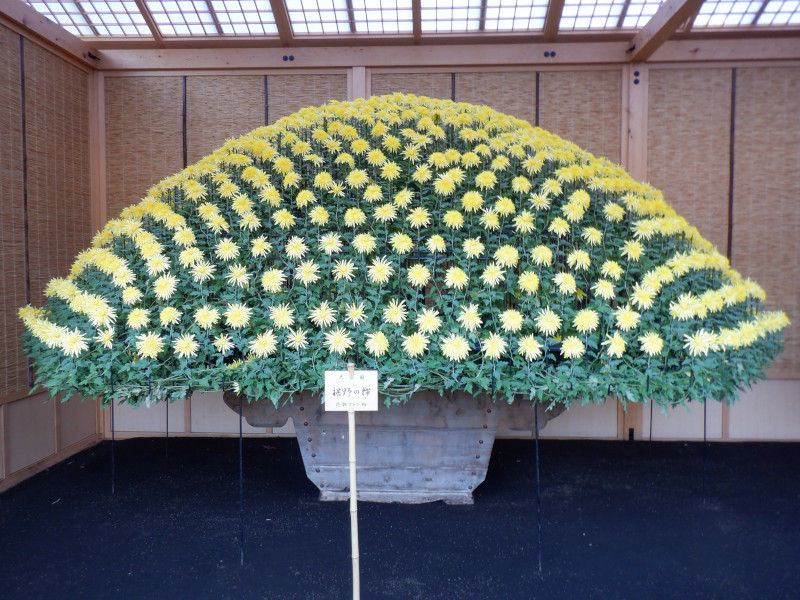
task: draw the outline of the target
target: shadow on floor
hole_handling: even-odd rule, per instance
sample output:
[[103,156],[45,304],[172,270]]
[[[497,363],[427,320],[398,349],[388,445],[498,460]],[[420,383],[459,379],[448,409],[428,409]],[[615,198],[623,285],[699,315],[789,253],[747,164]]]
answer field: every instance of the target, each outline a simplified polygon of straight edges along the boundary
[[[800,593],[800,444],[714,444],[707,446],[704,478],[703,444],[542,440],[541,444],[542,574],[537,569],[538,558],[534,446],[531,441],[497,441],[486,482],[476,491],[473,506],[359,504],[362,598],[443,600],[560,598],[713,599],[796,599]],[[171,438],[167,459],[163,437],[116,442],[116,494],[110,495],[110,441],[91,448],[0,495],[0,595],[4,600],[102,598],[125,599],[341,599],[352,597],[348,503],[321,503],[305,474],[295,439],[244,439],[244,566],[240,566],[239,525],[238,439]]]

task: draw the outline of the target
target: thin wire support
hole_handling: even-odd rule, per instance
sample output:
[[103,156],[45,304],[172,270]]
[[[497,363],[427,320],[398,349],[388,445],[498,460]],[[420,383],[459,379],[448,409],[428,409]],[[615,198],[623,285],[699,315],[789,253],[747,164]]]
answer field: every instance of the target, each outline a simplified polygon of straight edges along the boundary
[[539,434],[538,411],[539,406],[537,403],[534,408],[535,428],[535,461],[536,483],[537,519],[537,532],[538,572],[541,579],[542,576],[542,540],[541,531],[542,527],[541,506],[540,479],[539,448]]
[[702,463],[702,489],[703,505],[706,501],[707,471],[707,402],[703,401],[703,440]]
[[242,422],[243,416],[242,397],[240,393],[239,398],[239,502],[240,506],[239,523],[240,566],[243,566],[244,560],[244,518],[243,495],[243,424]]

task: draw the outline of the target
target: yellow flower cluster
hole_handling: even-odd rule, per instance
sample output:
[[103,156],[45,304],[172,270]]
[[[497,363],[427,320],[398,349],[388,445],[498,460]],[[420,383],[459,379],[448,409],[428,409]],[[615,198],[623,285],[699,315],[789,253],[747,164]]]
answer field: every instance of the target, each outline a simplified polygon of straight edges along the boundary
[[[432,369],[472,360],[479,364],[577,360],[589,353],[604,360],[648,360],[670,352],[691,358],[746,348],[779,333],[789,322],[784,314],[757,312],[764,290],[731,269],[727,260],[666,204],[658,191],[632,179],[620,168],[525,122],[481,106],[398,94],[309,108],[225,144],[221,149],[154,186],[140,203],[126,209],[94,238],[93,247],[78,256],[67,279],[53,279],[45,293],[56,304],[47,312],[25,307],[20,313],[33,338],[72,357],[117,347],[125,356],[161,362],[196,360],[227,365],[235,355],[254,360],[324,348],[331,357],[353,355],[427,361]],[[83,320],[78,328],[64,325],[76,316]]]

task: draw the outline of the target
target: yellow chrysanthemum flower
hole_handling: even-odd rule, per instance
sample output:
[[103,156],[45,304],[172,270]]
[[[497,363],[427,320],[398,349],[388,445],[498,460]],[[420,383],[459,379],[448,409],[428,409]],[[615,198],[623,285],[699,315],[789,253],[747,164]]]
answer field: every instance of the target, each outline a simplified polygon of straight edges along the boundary
[[578,249],[579,250],[574,250],[567,255],[567,264],[572,268],[579,270],[588,270],[591,264],[591,260],[589,255],[586,251]]
[[265,332],[260,334],[247,345],[249,350],[256,358],[264,358],[274,353],[277,348],[277,339],[272,330],[268,330]]
[[418,263],[411,266],[408,270],[406,277],[410,284],[415,287],[421,287],[427,284],[430,279],[431,273],[429,269],[422,264]]
[[349,227],[356,227],[362,225],[366,220],[366,214],[359,208],[355,207],[351,207],[345,211],[344,220],[345,225]]
[[613,335],[608,335],[601,345],[606,347],[606,351],[607,355],[613,358],[621,358],[626,348],[626,342],[618,332],[614,332]]
[[641,351],[650,356],[655,356],[661,354],[664,343],[662,338],[656,332],[647,332],[638,338]]
[[377,331],[366,336],[365,346],[368,352],[376,358],[382,356],[388,350],[389,344],[389,340],[383,332]]
[[485,248],[483,243],[477,238],[471,238],[464,241],[462,245],[462,248],[466,254],[467,258],[476,258],[480,257],[483,253]]
[[390,263],[385,256],[383,257],[373,259],[371,263],[367,268],[369,278],[373,283],[384,284],[389,281],[390,277],[394,272],[391,261]]
[[228,334],[223,333],[213,339],[213,345],[216,350],[223,355],[233,349],[235,346],[231,338]]
[[436,234],[429,237],[426,241],[425,245],[428,250],[433,253],[442,252],[446,251],[446,243],[444,239],[441,235]]
[[395,206],[391,203],[386,203],[377,207],[374,211],[374,218],[378,221],[384,223],[389,222],[395,219],[397,214],[397,210]]
[[178,278],[171,275],[162,275],[153,283],[153,291],[157,298],[161,300],[168,300],[175,292],[178,285]]
[[376,248],[376,238],[368,233],[363,233],[355,236],[353,240],[352,245],[358,253],[365,254],[371,253]]
[[692,357],[707,355],[709,351],[716,349],[716,339],[713,333],[708,332],[702,328],[691,334],[686,334],[684,337],[685,342],[683,346]]
[[502,337],[495,333],[491,333],[481,341],[481,350],[486,358],[497,360],[503,355],[504,355],[507,349],[507,343]]
[[443,218],[443,221],[446,226],[450,228],[458,230],[462,228],[464,224],[464,220],[463,216],[459,211],[455,210],[447,210]]
[[572,323],[576,330],[584,334],[591,332],[597,329],[599,322],[599,316],[597,312],[591,309],[582,309],[576,313]]
[[324,343],[328,348],[329,352],[343,355],[347,350],[353,346],[354,342],[347,332],[341,328],[337,328],[324,334]]
[[308,346],[307,332],[301,328],[297,329],[298,330],[291,329],[287,332],[286,341],[286,346],[291,349],[296,350],[302,350]]
[[534,263],[539,266],[549,266],[552,264],[553,256],[552,250],[548,247],[543,245],[538,245],[531,252],[531,257]]
[[390,238],[390,246],[399,254],[405,254],[411,251],[414,246],[413,242],[410,236],[404,233],[398,233],[393,234]]
[[310,311],[309,318],[312,323],[318,327],[327,327],[336,322],[336,310],[326,301],[322,302],[316,307]]
[[138,330],[148,325],[150,320],[149,314],[149,310],[141,308],[134,308],[129,314],[127,318],[127,324],[131,329]]
[[304,239],[298,236],[293,236],[286,242],[285,249],[286,255],[290,258],[296,260],[303,258],[308,250],[308,247],[305,243]]
[[561,344],[561,353],[564,358],[571,359],[579,358],[585,354],[585,345],[577,336],[569,336],[563,340]]
[[282,229],[288,229],[294,226],[296,221],[294,216],[286,209],[281,209],[272,214],[272,218],[276,225]]
[[310,221],[314,224],[319,226],[324,225],[328,222],[330,217],[330,213],[321,205],[316,205],[309,213]]
[[423,354],[427,348],[429,343],[429,338],[421,333],[416,332],[408,336],[402,336],[403,340],[402,345],[403,349],[409,357],[414,358]]
[[519,276],[517,284],[524,293],[529,295],[534,293],[538,290],[539,284],[539,278],[537,274],[531,271],[524,271]]
[[415,321],[422,333],[435,333],[441,326],[442,321],[438,311],[435,309],[427,308],[423,308],[418,314],[415,319]]
[[556,274],[552,279],[560,293],[564,295],[568,295],[576,293],[577,289],[577,284],[575,278],[570,273],[562,272]]
[[551,310],[549,306],[541,309],[535,319],[536,325],[539,331],[546,336],[552,337],[560,330],[562,323],[561,317]]
[[251,275],[247,271],[245,266],[239,264],[235,264],[230,266],[225,277],[226,281],[231,285],[242,288],[250,286],[249,285]]
[[407,309],[403,300],[392,299],[383,312],[383,318],[385,322],[397,325],[401,324],[405,321],[407,314]]
[[165,346],[162,337],[153,332],[137,335],[136,347],[138,354],[142,358],[156,359]]
[[444,356],[451,362],[462,362],[469,354],[470,347],[466,339],[459,335],[455,334],[450,334],[442,339],[440,343],[440,348]]
[[497,249],[493,255],[498,264],[502,266],[511,268],[516,266],[519,261],[519,253],[517,249],[510,245],[506,244]]
[[462,208],[469,213],[476,212],[481,209],[484,202],[482,195],[476,191],[472,190],[467,192],[461,197]]
[[318,247],[327,255],[330,256],[341,251],[343,246],[340,235],[333,233],[323,234],[318,243]]
[[352,260],[338,260],[335,264],[331,271],[335,281],[347,280],[345,281],[352,281],[355,275],[357,268]]
[[485,286],[494,287],[499,283],[505,279],[504,271],[497,263],[490,263],[483,271],[480,277]]
[[305,286],[307,286],[320,280],[320,277],[318,273],[320,268],[313,260],[308,260],[300,263],[296,268],[294,277]]
[[499,318],[503,330],[507,332],[517,332],[521,330],[524,321],[524,317],[522,313],[515,309],[508,309],[500,313]]
[[528,335],[518,339],[518,353],[524,357],[529,362],[541,358],[543,354],[542,345],[537,341],[533,335]]
[[406,219],[413,229],[417,229],[424,227],[430,224],[430,214],[428,210],[423,207],[416,207],[411,212],[406,218]]
[[178,358],[191,358],[196,356],[199,348],[199,344],[196,340],[194,334],[184,334],[173,341],[172,345]]
[[454,266],[447,269],[445,276],[445,287],[450,288],[462,289],[469,283],[469,276],[459,267]]

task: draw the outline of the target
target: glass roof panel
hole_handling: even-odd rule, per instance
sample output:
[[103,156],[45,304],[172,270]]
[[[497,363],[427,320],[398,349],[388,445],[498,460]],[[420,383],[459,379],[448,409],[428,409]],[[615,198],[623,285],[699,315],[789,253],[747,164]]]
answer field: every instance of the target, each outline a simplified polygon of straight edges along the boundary
[[65,0],[26,0],[27,3],[44,16],[61,25],[68,31],[78,36],[88,37],[97,36],[128,36],[132,37],[151,36],[150,31],[134,2],[107,2],[92,0],[83,0],[72,2]]
[[481,0],[421,0],[421,32],[426,33],[442,33],[476,31],[480,30],[481,12]]
[[[165,37],[243,36],[278,36],[270,0],[143,0],[161,34]],[[294,35],[301,37],[305,35],[393,34],[410,35],[413,31],[412,0],[278,0],[284,2]],[[457,33],[543,31],[549,0],[420,0],[420,29],[426,35]],[[152,37],[145,19],[134,0],[24,0],[35,10],[75,35],[87,38],[103,36],[126,37]],[[693,29],[759,27],[800,27],[800,0],[705,0],[692,24]],[[564,0],[559,30],[564,32],[579,31],[638,30],[646,24],[665,0]]]
[[560,23],[560,31],[616,29],[618,27],[625,5],[625,0],[565,0]]
[[800,25],[800,1],[796,0],[789,1],[775,0],[769,0],[766,5],[762,13],[758,18],[757,25]]
[[662,0],[630,0],[623,13],[620,25],[622,29],[641,29],[652,17],[658,10],[663,2]]
[[763,3],[762,0],[753,1],[745,0],[722,1],[718,0],[705,0],[693,22],[693,28],[716,27],[732,27],[752,25]]
[[499,0],[487,0],[485,17],[482,30],[495,32],[506,31],[543,31],[549,0],[519,0],[515,1]]

